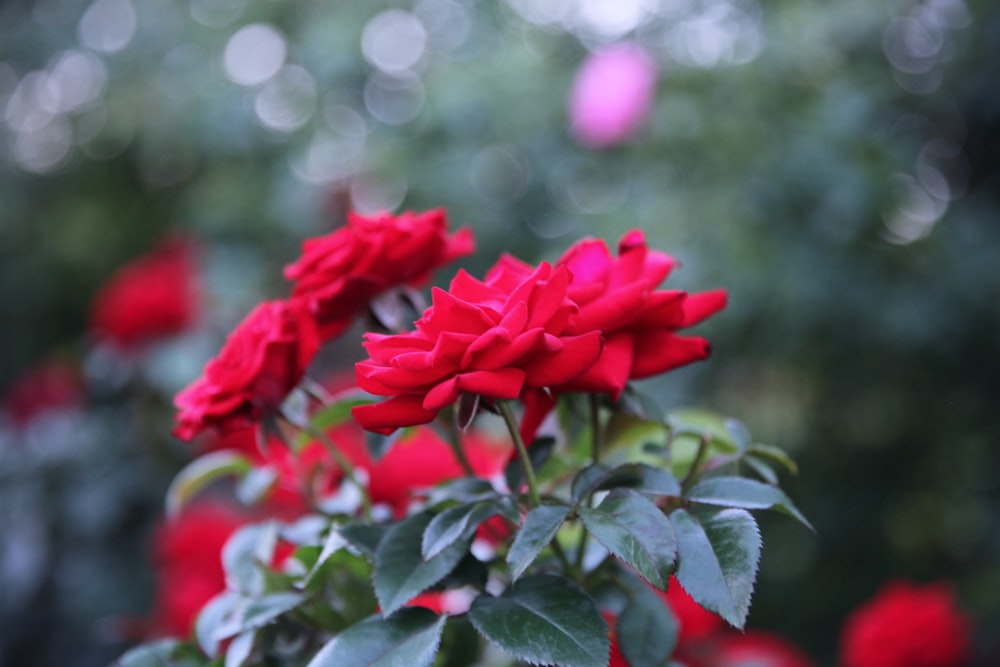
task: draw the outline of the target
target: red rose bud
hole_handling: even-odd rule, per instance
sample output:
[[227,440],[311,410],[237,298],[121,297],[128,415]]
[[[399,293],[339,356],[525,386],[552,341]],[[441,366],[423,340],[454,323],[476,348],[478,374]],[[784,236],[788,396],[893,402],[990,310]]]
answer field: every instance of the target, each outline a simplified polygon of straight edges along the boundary
[[231,333],[218,355],[206,364],[203,375],[175,396],[175,405],[179,409],[173,434],[188,441],[205,429],[214,428],[225,431],[245,427],[275,413],[288,394],[301,380],[310,362],[320,347],[319,335],[315,322],[301,303],[274,301],[260,304]]
[[90,307],[90,330],[98,340],[109,343],[121,349],[127,349],[143,343],[182,332],[193,323],[197,312],[198,291],[197,276],[191,241],[175,238],[161,242],[154,250],[124,266],[101,288]]
[[483,283],[461,270],[446,291],[435,287],[431,306],[416,323],[416,331],[392,336],[367,333],[365,345],[371,358],[355,365],[359,388],[390,400],[353,408],[354,418],[366,429],[388,434],[397,428],[429,422],[464,391],[495,399],[516,399],[525,388],[560,387],[576,378],[597,360],[601,347],[601,333],[596,330],[570,336],[564,331],[575,306],[567,297],[569,271],[545,263],[526,275],[498,269]]
[[449,236],[446,214],[442,208],[422,213],[406,212],[398,216],[382,213],[367,217],[349,212],[347,225],[325,236],[308,240],[304,243],[301,258],[285,268],[285,277],[295,282],[292,293],[293,298],[306,300],[312,312],[320,323],[324,340],[329,340],[340,334],[358,313],[364,311],[373,298],[394,287],[404,285],[416,287],[427,283],[433,270],[473,251],[474,246],[471,230],[463,229]]
[[971,628],[970,621],[957,606],[953,590],[947,584],[939,583],[921,586],[902,581],[888,583],[869,601],[852,612],[845,621],[840,642],[840,664],[844,667],[959,667],[968,661]]

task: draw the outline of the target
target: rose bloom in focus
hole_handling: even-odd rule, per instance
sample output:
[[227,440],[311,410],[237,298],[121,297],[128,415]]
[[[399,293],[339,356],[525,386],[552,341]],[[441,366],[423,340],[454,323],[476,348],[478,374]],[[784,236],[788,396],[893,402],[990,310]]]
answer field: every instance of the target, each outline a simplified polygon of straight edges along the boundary
[[653,59],[637,44],[623,43],[600,50],[587,58],[577,72],[569,99],[570,131],[582,145],[600,148],[620,143],[633,134],[649,114],[654,97],[657,74]]
[[566,297],[570,276],[567,270],[544,263],[524,277],[499,266],[482,282],[460,270],[447,291],[434,287],[432,304],[415,324],[417,331],[391,336],[368,333],[364,344],[371,358],[356,365],[358,387],[373,394],[391,397],[387,401],[356,407],[351,413],[366,430],[389,433],[400,427],[427,423],[465,392],[493,399],[517,399],[526,388],[560,387],[582,373],[596,361],[601,347],[600,332],[595,330],[578,335],[567,335],[566,326],[576,306]]
[[224,431],[242,428],[274,416],[289,393],[302,379],[308,366],[321,346],[315,322],[300,302],[271,301],[259,304],[231,333],[218,355],[207,363],[201,377],[175,396],[175,405],[179,409],[173,434],[188,441],[205,429],[212,428]]
[[852,612],[845,621],[840,640],[840,667],[958,667],[968,662],[971,628],[971,622],[958,607],[952,587],[943,583],[919,585],[903,581],[896,581],[886,585],[870,600]]
[[91,304],[89,327],[95,338],[123,350],[160,338],[181,333],[192,325],[197,315],[199,292],[193,244],[187,239],[171,238],[162,242],[149,253],[134,260],[119,270],[100,290]]
[[294,282],[291,298],[305,300],[320,324],[324,340],[330,340],[347,328],[355,316],[366,309],[374,298],[392,288],[403,285],[417,287],[426,284],[434,270],[472,252],[474,247],[471,231],[465,228],[449,236],[447,217],[443,208],[421,213],[405,212],[397,216],[387,213],[365,216],[350,212],[345,226],[325,236],[305,241],[300,259],[285,268],[285,277]]

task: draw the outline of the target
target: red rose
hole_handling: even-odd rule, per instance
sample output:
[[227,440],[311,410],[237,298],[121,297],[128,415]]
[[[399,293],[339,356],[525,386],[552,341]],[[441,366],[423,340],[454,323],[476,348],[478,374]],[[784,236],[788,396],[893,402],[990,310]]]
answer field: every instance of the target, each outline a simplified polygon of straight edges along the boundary
[[320,347],[319,335],[315,323],[301,304],[275,301],[259,304],[229,336],[217,357],[206,363],[203,375],[176,396],[175,404],[179,411],[174,434],[188,441],[200,432],[210,427],[224,430],[245,427],[275,413],[288,394],[301,380],[310,362]]
[[[723,289],[689,295],[681,290],[656,290],[677,263],[669,255],[647,248],[643,232],[633,229],[623,236],[618,245],[619,257],[612,257],[604,240],[586,239],[573,245],[555,264],[569,268],[572,275],[567,294],[580,308],[571,316],[565,331],[570,334],[580,334],[596,329],[604,333],[605,343],[599,361],[568,385],[569,390],[593,392],[609,392],[616,400],[629,380],[650,377],[707,357],[711,347],[705,338],[678,335],[676,331],[696,324],[725,307],[727,296]],[[502,261],[511,272],[526,274],[532,268],[506,256]]]
[[185,637],[190,635],[197,615],[208,601],[226,588],[225,576],[221,560],[222,549],[229,537],[241,526],[247,522],[247,517],[224,505],[203,504],[190,508],[174,520],[162,523],[155,532],[153,562],[157,581],[154,622],[158,632],[168,636]]
[[383,213],[368,217],[349,212],[347,225],[328,235],[305,241],[300,259],[285,268],[285,277],[295,282],[291,297],[305,299],[321,326],[324,340],[330,340],[346,328],[356,314],[364,310],[372,299],[384,291],[399,285],[420,286],[428,281],[433,270],[458,258],[470,254],[474,248],[471,230],[462,229],[449,237],[445,210],[438,209],[422,213],[406,212],[398,216]]
[[589,368],[600,354],[601,336],[597,330],[566,336],[565,328],[576,307],[566,296],[570,275],[566,269],[543,264],[525,276],[498,267],[483,283],[461,270],[446,291],[434,288],[431,306],[416,323],[416,331],[398,335],[366,334],[365,346],[371,358],[355,365],[359,387],[373,394],[392,397],[387,401],[353,408],[354,418],[366,429],[387,434],[400,427],[430,422],[441,409],[453,403],[463,391],[495,399],[516,399],[525,388],[561,387]]
[[784,638],[771,633],[750,630],[743,633],[727,632],[719,636],[705,656],[702,664],[713,667],[814,667],[814,662]]
[[851,613],[845,622],[842,632],[840,646],[840,664],[844,667],[958,667],[968,660],[970,637],[970,621],[957,607],[952,587],[942,583],[921,586],[898,580],[883,587],[875,597]]
[[197,310],[198,290],[192,244],[188,240],[170,239],[161,243],[149,253],[124,266],[98,292],[91,306],[90,330],[99,339],[125,350],[141,343],[182,332],[194,322]]

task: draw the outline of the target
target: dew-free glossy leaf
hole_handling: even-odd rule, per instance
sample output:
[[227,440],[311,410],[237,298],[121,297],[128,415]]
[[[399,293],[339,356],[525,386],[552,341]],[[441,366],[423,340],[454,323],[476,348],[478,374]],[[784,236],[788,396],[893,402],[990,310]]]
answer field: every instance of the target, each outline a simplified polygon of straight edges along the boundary
[[574,502],[580,502],[596,489],[598,483],[605,477],[610,470],[608,466],[599,463],[585,467],[576,474],[571,484],[571,495]]
[[626,489],[618,489],[609,494],[597,508],[579,508],[578,512],[587,530],[612,553],[657,588],[665,590],[676,561],[677,543],[672,524],[658,507],[639,493]]
[[227,540],[222,552],[222,560],[226,578],[227,588],[249,595],[259,594],[263,590],[264,582],[263,567],[271,563],[277,543],[278,527],[273,521],[260,524],[253,524],[241,527]]
[[544,574],[526,577],[516,582],[498,598],[485,593],[476,598],[469,611],[469,618],[478,631],[488,640],[517,659],[534,664],[557,665],[561,667],[607,667],[609,644],[607,627],[596,606],[587,594],[574,584],[560,576]]
[[377,547],[387,531],[387,526],[374,524],[349,524],[338,527],[338,533],[347,540],[350,545],[368,557],[374,559]]
[[390,615],[411,599],[449,574],[469,549],[471,539],[458,540],[430,559],[424,560],[421,553],[423,534],[433,517],[430,513],[425,512],[408,518],[390,528],[379,543],[375,553],[373,580],[376,596],[385,615]]
[[241,624],[243,629],[259,628],[274,620],[282,614],[294,608],[303,602],[305,598],[302,594],[289,592],[280,592],[266,595],[254,599],[244,608]]
[[511,568],[513,578],[517,579],[538,555],[551,541],[555,536],[569,512],[570,508],[562,505],[541,505],[530,510],[526,515],[523,522],[507,555],[506,559]]
[[791,457],[783,450],[778,447],[771,445],[756,443],[748,447],[748,453],[753,454],[769,459],[776,464],[780,465],[793,474],[797,474],[798,470],[797,465]]
[[369,618],[348,628],[328,643],[312,658],[306,667],[429,667],[433,664],[447,616],[438,616],[425,608],[411,607],[400,610],[388,619],[380,615]]
[[751,509],[774,509],[793,517],[812,531],[812,526],[799,511],[785,493],[777,487],[751,479],[740,477],[715,477],[702,480],[693,487],[685,496],[689,501],[718,506]]
[[596,471],[583,476],[587,471],[596,470],[596,465],[586,469],[574,480],[572,489],[573,497],[577,502],[590,493],[600,490],[623,487],[654,495],[678,496],[682,493],[680,483],[670,471],[641,463],[628,463],[609,470],[606,467],[603,475],[597,476]]
[[242,667],[250,656],[252,652],[257,633],[253,630],[248,630],[236,636],[229,645],[226,651],[224,663],[224,667]]
[[678,564],[676,578],[695,601],[705,608],[718,614],[736,628],[742,628],[747,616],[760,556],[761,542],[757,524],[749,513],[741,509],[728,509],[706,514],[699,520],[681,508],[669,516],[676,531],[678,542]]
[[166,512],[168,516],[176,516],[193,496],[212,482],[229,475],[244,476],[252,470],[252,465],[246,456],[236,450],[221,450],[200,456],[182,469],[171,482],[166,495]]

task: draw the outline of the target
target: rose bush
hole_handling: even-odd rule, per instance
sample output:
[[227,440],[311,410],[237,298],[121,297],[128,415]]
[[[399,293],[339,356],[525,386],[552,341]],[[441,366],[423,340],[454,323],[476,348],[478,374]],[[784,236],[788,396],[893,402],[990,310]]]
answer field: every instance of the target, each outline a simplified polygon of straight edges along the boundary
[[[625,234],[614,257],[602,241],[583,239],[555,262],[533,266],[505,255],[480,280],[460,270],[446,289],[433,288],[431,304],[406,332],[369,331],[363,341],[370,358],[355,364],[355,386],[332,393],[304,377],[317,351],[385,290],[420,282],[441,262],[471,249],[471,236],[447,234],[442,213],[352,217],[352,228],[311,244],[292,273],[301,280],[288,301],[263,302],[238,325],[198,380],[177,395],[176,435],[188,441],[207,431],[208,452],[181,471],[168,491],[168,510],[176,517],[202,488],[234,476],[236,497],[253,504],[259,521],[239,528],[223,549],[224,591],[213,568],[211,581],[175,585],[183,611],[202,603],[193,637],[142,647],[122,658],[125,667],[150,659],[169,666],[264,665],[323,667],[409,663],[430,667],[442,652],[449,664],[466,665],[488,644],[522,662],[577,667],[661,665],[670,658],[695,667],[759,660],[782,667],[800,667],[794,649],[775,642],[731,639],[720,624],[744,627],[761,551],[759,528],[750,510],[775,509],[809,525],[778,485],[778,468],[795,469],[781,450],[753,443],[743,424],[703,412],[650,413],[629,383],[708,356],[707,339],[677,333],[725,307],[724,290],[692,294],[659,288],[676,262],[648,248],[640,231]],[[554,414],[552,435],[534,439],[540,417]],[[413,226],[432,242],[405,242]],[[186,549],[171,551],[180,568]],[[388,252],[392,268],[379,269]]]

